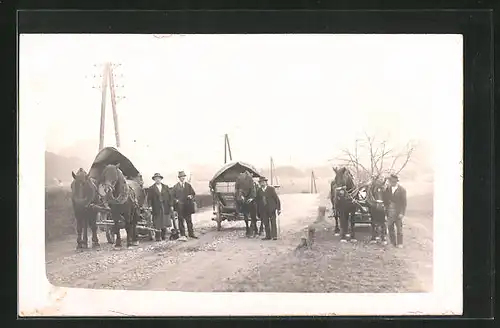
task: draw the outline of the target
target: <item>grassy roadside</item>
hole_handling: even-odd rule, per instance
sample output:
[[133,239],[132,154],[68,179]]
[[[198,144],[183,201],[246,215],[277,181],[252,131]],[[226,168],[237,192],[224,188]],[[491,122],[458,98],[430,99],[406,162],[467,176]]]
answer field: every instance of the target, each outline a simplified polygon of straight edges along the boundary
[[[293,248],[286,254],[273,259],[268,263],[261,265],[242,277],[236,277],[224,283],[220,291],[249,292],[308,292],[323,293],[327,292],[344,293],[383,293],[406,292],[425,292],[432,288],[432,193],[408,197],[407,222],[404,229],[406,242],[404,250],[387,246],[368,244],[369,229],[359,227],[357,244],[343,244],[331,233],[319,233],[313,248],[302,252],[294,253]],[[303,232],[299,232],[296,237],[297,244]],[[425,232],[419,226],[427,228]]]

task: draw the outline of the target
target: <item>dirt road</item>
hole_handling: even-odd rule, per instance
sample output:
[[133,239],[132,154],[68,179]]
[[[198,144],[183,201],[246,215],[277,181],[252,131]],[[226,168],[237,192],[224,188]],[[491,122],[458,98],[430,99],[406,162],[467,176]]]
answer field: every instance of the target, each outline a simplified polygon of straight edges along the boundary
[[187,241],[143,242],[139,247],[114,251],[111,245],[105,243],[104,235],[100,236],[102,246],[100,250],[91,250],[75,253],[75,238],[48,244],[46,249],[47,275],[51,283],[58,286],[89,288],[198,291],[273,291],[334,292],[427,291],[433,285],[428,263],[432,264],[432,225],[429,231],[428,219],[412,218],[418,225],[408,223],[405,234],[408,244],[406,249],[369,245],[362,239],[366,237],[361,227],[358,244],[340,244],[338,238],[326,233],[324,238],[319,240],[314,249],[299,255],[293,252],[308,225],[315,221],[318,204],[324,203],[324,196],[307,194],[282,194],[283,212],[280,218],[281,236],[277,241],[244,238],[244,222],[223,222],[223,231],[216,231],[215,224],[211,219],[211,209],[194,214],[195,227],[200,239]]

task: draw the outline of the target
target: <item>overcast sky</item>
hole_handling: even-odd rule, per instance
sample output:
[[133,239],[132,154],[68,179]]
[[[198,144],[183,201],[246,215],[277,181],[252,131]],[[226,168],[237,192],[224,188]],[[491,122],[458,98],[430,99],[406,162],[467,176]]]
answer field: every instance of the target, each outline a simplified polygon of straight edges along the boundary
[[[391,143],[404,143],[411,139],[432,141],[432,112],[437,111],[460,111],[462,103],[462,44],[459,36],[443,35],[179,35],[161,39],[148,35],[22,35],[20,43],[20,110],[44,111],[47,150],[56,152],[79,141],[93,139],[98,143],[101,93],[91,87],[101,82],[91,76],[101,72],[92,65],[110,61],[121,64],[115,71],[118,76],[116,84],[125,86],[117,90],[117,94],[127,97],[118,103],[119,121],[123,153],[140,162],[144,172],[155,172],[155,160],[171,163],[169,169],[174,170],[194,164],[222,165],[223,156],[223,134],[229,134],[234,159],[246,161],[257,165],[266,165],[271,154],[277,164],[316,165],[326,163],[338,149],[352,143],[364,129],[371,133],[390,134]],[[113,123],[108,95],[106,145],[114,145]]]

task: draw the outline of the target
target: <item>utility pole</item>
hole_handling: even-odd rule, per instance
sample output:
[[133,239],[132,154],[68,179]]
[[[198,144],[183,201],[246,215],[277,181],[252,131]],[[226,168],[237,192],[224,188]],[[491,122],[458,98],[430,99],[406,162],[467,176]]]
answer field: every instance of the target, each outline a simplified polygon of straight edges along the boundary
[[270,157],[270,179],[271,185],[274,185],[273,174],[274,166],[273,159],[274,158]]
[[356,139],[355,142],[355,156],[356,164],[355,162],[356,170],[356,180],[359,180],[359,167],[358,150],[358,139]]
[[106,104],[107,88],[108,84],[109,72],[110,67],[109,63],[105,63],[102,75],[101,94],[101,110],[100,123],[99,146],[99,151],[103,149],[104,145],[105,122]]
[[[110,92],[112,109],[115,132],[116,147],[120,148],[121,144],[119,132],[118,119],[117,109],[116,108],[117,100],[124,97],[118,97],[116,94],[116,89],[115,80],[114,67],[120,66],[120,64],[113,64],[109,62],[105,62],[103,66],[103,72],[98,76],[103,78],[100,87],[93,87],[101,90],[101,111],[100,122],[99,145],[99,151],[104,148],[105,126],[106,109],[107,91],[109,86]],[[99,65],[93,65],[97,67]]]
[[110,87],[111,101],[113,117],[115,132],[115,137],[117,149],[121,146],[119,133],[118,118],[116,107],[116,97],[114,79],[113,68],[110,63],[109,74],[109,81]]
[[311,171],[311,193],[317,193],[316,179],[314,173],[314,171]]
[[227,155],[229,155],[229,160],[232,161],[232,155],[229,141],[228,134],[225,134],[224,137],[224,164],[228,163],[227,162]]

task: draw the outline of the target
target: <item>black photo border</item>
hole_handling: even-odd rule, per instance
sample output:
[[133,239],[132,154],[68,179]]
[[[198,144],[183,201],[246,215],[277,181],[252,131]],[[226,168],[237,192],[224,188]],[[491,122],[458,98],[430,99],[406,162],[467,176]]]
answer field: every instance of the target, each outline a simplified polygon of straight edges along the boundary
[[[320,1],[291,3],[273,7],[260,1],[242,6],[204,5],[200,2],[172,1],[168,6],[160,1],[146,1],[132,5],[127,1],[111,6],[105,2],[88,2],[56,1],[39,4],[28,1],[20,1],[17,8],[11,7],[0,15],[0,21],[7,26],[2,33],[10,45],[10,55],[2,64],[6,66],[2,78],[6,80],[2,92],[6,92],[6,96],[2,97],[5,108],[2,112],[17,120],[17,95],[15,82],[17,73],[17,43],[18,33],[153,33],[157,34],[224,33],[398,33],[437,33],[462,34],[464,38],[464,220],[463,228],[464,256],[464,313],[462,318],[493,318],[495,209],[494,200],[494,101],[496,96],[493,85],[494,81],[494,19],[496,15],[491,1],[472,1],[452,7],[453,1],[439,2],[425,1],[412,3],[413,8],[375,6],[368,4],[348,7],[348,1],[327,3]],[[377,319],[396,319],[401,317],[365,318],[367,322]],[[17,153],[17,127],[12,139]],[[3,199],[7,207],[13,204],[8,197]],[[10,164],[17,169],[17,155],[15,160],[11,160]],[[132,9],[152,9],[156,11],[137,11]],[[349,319],[344,316],[331,319]],[[417,317],[414,319],[424,319],[432,317]],[[0,10],[6,6],[0,2]],[[9,131],[11,125],[2,131]],[[293,324],[288,319],[285,324]],[[75,9],[94,9],[84,11]],[[191,322],[182,321],[183,325]]]

